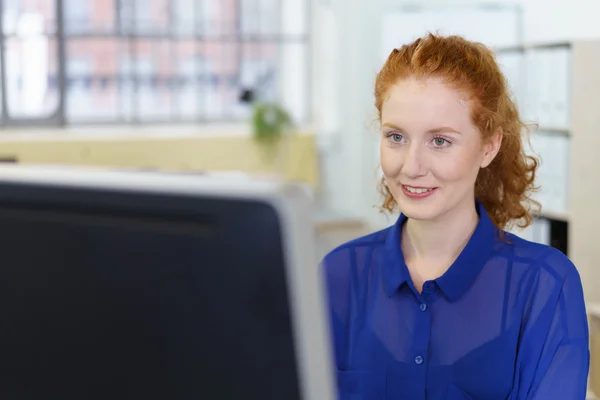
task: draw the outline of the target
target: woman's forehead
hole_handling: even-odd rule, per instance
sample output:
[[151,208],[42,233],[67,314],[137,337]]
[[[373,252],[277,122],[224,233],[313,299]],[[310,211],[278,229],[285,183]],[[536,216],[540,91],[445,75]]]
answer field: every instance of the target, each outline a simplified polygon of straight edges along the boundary
[[437,78],[418,79],[412,79],[401,80],[391,87],[382,106],[382,124],[389,123],[395,124],[408,123],[427,123],[431,125],[451,125],[463,126],[467,124],[471,125],[471,106],[464,93],[450,87]]

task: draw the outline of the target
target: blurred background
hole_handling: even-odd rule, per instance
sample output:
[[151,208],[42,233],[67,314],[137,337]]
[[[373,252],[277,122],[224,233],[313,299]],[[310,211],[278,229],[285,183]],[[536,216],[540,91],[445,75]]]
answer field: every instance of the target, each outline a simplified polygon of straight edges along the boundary
[[[531,151],[542,159],[536,197],[544,208],[531,228],[514,231],[528,239],[554,246],[567,254],[577,266],[583,279],[591,319],[593,351],[598,352],[595,317],[600,314],[600,247],[596,242],[600,213],[595,202],[600,194],[600,131],[600,26],[597,21],[600,3],[593,0],[503,0],[488,1],[335,0],[1,0],[0,5],[0,162],[31,164],[62,164],[177,171],[263,174],[306,184],[317,202],[315,221],[321,255],[340,243],[391,224],[396,217],[387,217],[378,211],[379,141],[372,91],[375,75],[392,49],[430,31],[462,35],[490,46],[496,53],[523,117],[539,126],[531,135]],[[592,366],[592,388],[600,393],[600,352]]]

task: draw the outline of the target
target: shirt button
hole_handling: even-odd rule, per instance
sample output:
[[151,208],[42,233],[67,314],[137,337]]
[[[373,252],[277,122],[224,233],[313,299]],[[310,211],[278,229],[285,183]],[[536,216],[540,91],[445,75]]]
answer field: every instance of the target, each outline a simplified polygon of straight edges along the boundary
[[419,365],[423,363],[423,361],[424,361],[422,356],[416,356],[415,359],[415,363]]
[[427,304],[423,303],[421,303],[420,306],[420,310],[424,312],[425,311],[427,310]]

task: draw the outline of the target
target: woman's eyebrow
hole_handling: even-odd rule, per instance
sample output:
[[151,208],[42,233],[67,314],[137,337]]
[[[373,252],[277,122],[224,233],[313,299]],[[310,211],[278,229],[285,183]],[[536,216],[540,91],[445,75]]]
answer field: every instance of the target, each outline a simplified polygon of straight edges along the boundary
[[[434,129],[430,129],[426,132],[429,134],[432,134],[446,132],[450,132],[460,134],[461,132],[451,127],[447,126],[441,126],[443,127],[432,128]],[[403,132],[404,132],[404,129],[390,122],[383,123],[383,127],[386,127]]]

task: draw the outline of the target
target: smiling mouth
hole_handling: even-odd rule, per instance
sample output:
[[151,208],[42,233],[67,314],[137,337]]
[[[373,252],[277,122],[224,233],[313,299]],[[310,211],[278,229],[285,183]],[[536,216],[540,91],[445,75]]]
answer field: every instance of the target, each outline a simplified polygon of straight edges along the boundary
[[432,191],[436,188],[415,187],[404,185],[401,186],[407,191],[414,194],[424,194]]

